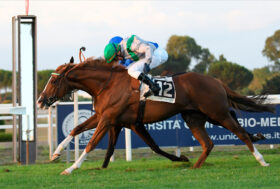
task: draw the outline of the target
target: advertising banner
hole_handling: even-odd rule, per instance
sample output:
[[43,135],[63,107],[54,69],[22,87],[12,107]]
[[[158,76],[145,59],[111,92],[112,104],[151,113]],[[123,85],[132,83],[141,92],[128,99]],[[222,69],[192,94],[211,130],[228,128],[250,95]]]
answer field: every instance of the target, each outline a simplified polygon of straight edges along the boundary
[[[180,114],[178,114],[166,120],[150,124],[144,125],[152,137],[159,146],[176,146],[181,147],[192,146],[196,146],[200,145],[194,137],[186,124]],[[246,131],[252,134],[262,133],[267,139],[256,143],[261,144],[280,144],[280,105],[276,105],[276,114],[268,113],[251,113],[240,111],[236,111],[239,123]],[[74,121],[73,104],[57,105],[57,124],[58,144],[68,135],[69,135],[74,126]],[[237,136],[220,126],[214,125],[207,122],[205,126],[208,133],[212,141],[217,145],[240,145],[245,144],[239,140]],[[83,122],[95,113],[91,110],[92,104],[79,104],[79,124]],[[94,129],[80,134],[79,136],[80,144],[80,149],[84,148],[94,133]],[[133,131],[131,137],[132,148],[147,147],[147,146]],[[124,128],[119,137],[116,148],[125,149],[125,143]],[[108,136],[106,135],[96,148],[107,149]],[[70,149],[74,149],[74,139],[71,143]]]

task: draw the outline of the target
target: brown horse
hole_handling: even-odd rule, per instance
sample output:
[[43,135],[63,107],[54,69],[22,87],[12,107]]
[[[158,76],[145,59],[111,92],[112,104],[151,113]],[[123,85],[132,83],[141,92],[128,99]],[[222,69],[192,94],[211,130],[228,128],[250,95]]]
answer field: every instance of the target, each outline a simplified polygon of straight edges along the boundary
[[[54,154],[53,159],[57,158],[66,145],[75,135],[92,128],[96,127],[94,134],[80,157],[72,166],[65,170],[62,174],[69,174],[75,169],[79,168],[89,152],[93,150],[108,130],[110,135],[110,140],[108,149],[112,148],[115,144],[120,128],[125,126],[132,129],[148,143],[152,141],[152,145],[156,146],[143,125],[136,127],[135,124],[137,117],[139,105],[139,85],[138,81],[130,77],[124,67],[106,63],[104,59],[87,60],[83,63],[77,64],[73,64],[73,58],[69,64],[61,65],[56,69],[56,73],[52,75],[44,90],[38,100],[38,104],[41,108],[47,107],[73,90],[77,89],[85,91],[93,96],[96,114],[84,123],[76,127],[71,133],[58,147]],[[203,149],[202,154],[193,167],[197,168],[201,167],[212,149],[214,145],[207,133],[204,126],[207,120],[217,123],[235,134],[247,145],[249,149],[262,166],[268,166],[261,155],[254,146],[250,137],[246,131],[234,120],[229,111],[230,107],[253,112],[274,112],[274,107],[258,103],[258,99],[250,98],[240,95],[231,90],[220,81],[211,77],[195,73],[186,73],[173,76],[173,80],[176,88],[176,98],[175,103],[158,102],[147,100],[143,119],[143,123],[150,123],[163,120],[180,112],[194,136],[199,142]],[[157,147],[156,151],[172,160],[173,156],[162,151]],[[184,158],[175,157],[177,161],[183,161]],[[112,153],[109,149],[108,153]]]

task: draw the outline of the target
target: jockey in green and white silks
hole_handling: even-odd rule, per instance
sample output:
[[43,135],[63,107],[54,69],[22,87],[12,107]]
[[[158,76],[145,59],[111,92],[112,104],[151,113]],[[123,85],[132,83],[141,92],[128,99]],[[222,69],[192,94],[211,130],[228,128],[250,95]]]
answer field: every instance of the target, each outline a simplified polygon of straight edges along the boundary
[[121,60],[130,59],[134,61],[129,65],[127,66],[128,74],[132,77],[136,79],[141,80],[148,85],[154,94],[158,93],[160,89],[158,85],[154,83],[151,79],[144,74],[143,71],[146,62],[150,67],[152,69],[158,66],[167,61],[168,57],[167,53],[164,49],[159,47],[156,43],[149,42],[142,39],[135,35],[133,35],[128,38],[124,39],[119,43],[110,43],[105,47],[104,52],[104,56],[108,64],[109,63],[116,59]]

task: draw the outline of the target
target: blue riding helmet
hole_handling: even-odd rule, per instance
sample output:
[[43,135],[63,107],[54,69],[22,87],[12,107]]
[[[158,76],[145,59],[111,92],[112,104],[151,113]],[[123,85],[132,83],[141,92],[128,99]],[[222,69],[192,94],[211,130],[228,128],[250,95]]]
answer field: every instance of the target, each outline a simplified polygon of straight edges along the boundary
[[114,36],[116,37],[111,38],[109,42],[110,43],[115,43],[119,44],[123,39],[123,38],[119,36]]

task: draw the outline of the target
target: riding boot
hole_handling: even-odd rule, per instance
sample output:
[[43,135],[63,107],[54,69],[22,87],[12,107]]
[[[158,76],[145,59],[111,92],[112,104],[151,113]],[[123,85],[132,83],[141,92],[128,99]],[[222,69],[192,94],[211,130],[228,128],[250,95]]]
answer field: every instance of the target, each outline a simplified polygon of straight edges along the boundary
[[[159,94],[157,93],[161,90],[160,89],[159,85],[153,82],[148,76],[143,73],[141,73],[138,78],[138,80],[142,81],[149,86],[149,87],[153,94]],[[148,92],[143,96],[147,97],[151,95],[152,95],[152,94]]]

